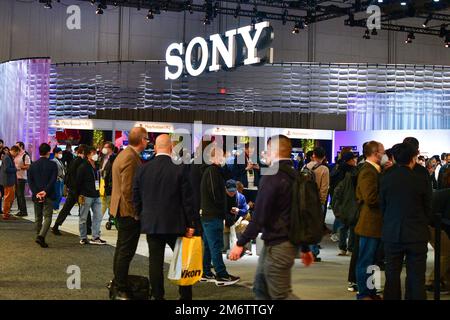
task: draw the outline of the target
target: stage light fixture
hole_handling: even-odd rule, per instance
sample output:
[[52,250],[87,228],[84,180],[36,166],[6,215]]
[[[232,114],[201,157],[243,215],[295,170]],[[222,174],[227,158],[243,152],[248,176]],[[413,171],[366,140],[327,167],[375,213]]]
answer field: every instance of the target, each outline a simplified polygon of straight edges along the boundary
[[204,19],[203,22],[204,25],[210,25],[211,23],[211,22],[210,18],[208,14],[206,14]]
[[363,38],[367,40],[370,39],[370,32],[368,28],[365,30],[364,36],[363,34]]
[[44,6],[45,9],[52,9],[52,2],[51,0],[47,0]]
[[371,34],[371,35],[375,36],[378,35],[377,29],[375,28],[373,28]]
[[425,29],[432,18],[432,13],[431,15],[430,13],[424,22],[422,26],[423,26]]
[[153,11],[151,8],[148,12],[147,16],[146,17],[147,20],[154,19],[154,16]]
[[295,22],[294,28],[293,28],[292,32],[293,34],[297,34],[300,33],[300,24],[299,22]]
[[409,32],[406,40],[405,41],[406,44],[412,43],[412,40],[416,39],[415,38],[414,34],[413,32]]
[[96,15],[103,15],[104,12],[101,6],[102,5],[99,5],[96,10]]
[[90,2],[92,6],[94,6],[96,2],[95,0],[91,0]]
[[446,48],[449,48],[450,46],[450,34],[447,34],[445,37],[444,43]]

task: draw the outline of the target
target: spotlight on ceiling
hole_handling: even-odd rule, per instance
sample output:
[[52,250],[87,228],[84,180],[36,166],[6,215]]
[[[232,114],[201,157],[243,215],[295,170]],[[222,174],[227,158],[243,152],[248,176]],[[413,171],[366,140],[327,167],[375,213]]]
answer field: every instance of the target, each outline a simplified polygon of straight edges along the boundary
[[297,34],[301,32],[300,31],[301,26],[299,22],[295,22],[294,28],[293,28],[292,32],[293,34]]
[[103,15],[104,13],[103,9],[101,5],[99,5],[96,10],[96,14],[99,15]]
[[450,36],[448,33],[445,37],[445,39],[444,44],[446,48],[449,48],[450,46]]
[[152,9],[151,8],[148,12],[148,15],[147,13],[146,19],[151,20],[149,19],[154,19],[154,14]]
[[51,0],[47,0],[44,6],[45,9],[52,9],[52,2]]
[[204,19],[203,22],[204,25],[210,25],[211,23],[211,22],[210,18],[208,14],[206,14]]
[[406,6],[407,5],[406,1],[401,1],[400,5],[401,3],[401,6]]
[[432,18],[432,14],[429,14],[424,22],[422,26],[423,26],[425,29]]
[[186,9],[188,10],[190,14],[193,14],[192,4],[192,0],[188,1],[187,1],[186,5]]
[[367,40],[370,39],[370,32],[368,28],[365,30],[364,36],[363,34],[363,38]]
[[412,43],[412,40],[416,39],[415,38],[414,34],[413,32],[409,32],[406,40],[405,41],[406,44]]
[[91,5],[93,5],[94,6],[96,1],[94,0],[92,0],[90,1]]

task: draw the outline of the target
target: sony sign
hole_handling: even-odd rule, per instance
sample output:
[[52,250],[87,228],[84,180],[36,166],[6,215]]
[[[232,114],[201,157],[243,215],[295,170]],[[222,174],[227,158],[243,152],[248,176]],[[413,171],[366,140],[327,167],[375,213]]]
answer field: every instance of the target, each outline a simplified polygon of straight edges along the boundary
[[262,64],[272,60],[272,52],[270,45],[273,39],[273,30],[268,21],[254,24],[254,27],[248,26],[227,31],[225,35],[215,34],[210,36],[208,41],[201,37],[193,38],[186,47],[181,43],[173,43],[166,49],[166,57],[165,80],[177,80],[183,73],[184,68],[190,76],[198,76],[204,72],[208,66],[208,71],[217,71],[221,69],[231,69],[243,65]]

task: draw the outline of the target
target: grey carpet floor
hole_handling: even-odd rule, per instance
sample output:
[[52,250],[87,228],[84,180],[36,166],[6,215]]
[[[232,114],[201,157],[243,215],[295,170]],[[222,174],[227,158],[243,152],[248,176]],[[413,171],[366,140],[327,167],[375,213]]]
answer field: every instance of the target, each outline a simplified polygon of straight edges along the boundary
[[[57,237],[50,233],[47,238],[50,248],[42,249],[34,241],[35,237],[34,224],[24,220],[2,221],[0,218],[0,300],[103,300],[108,299],[108,291],[106,285],[112,277],[112,264],[114,252],[114,246],[82,246],[78,244],[78,237],[70,234],[65,234],[61,237]],[[250,289],[239,285],[219,288],[213,284],[198,283],[193,289],[194,299],[203,300],[250,300],[254,298]],[[136,254],[130,269],[130,274],[148,276],[148,258]],[[71,276],[67,272],[68,266],[79,266],[81,273],[81,289],[67,289],[67,279]],[[178,299],[178,288],[166,279],[165,283],[166,291],[166,299]],[[165,268],[167,273],[168,264]]]

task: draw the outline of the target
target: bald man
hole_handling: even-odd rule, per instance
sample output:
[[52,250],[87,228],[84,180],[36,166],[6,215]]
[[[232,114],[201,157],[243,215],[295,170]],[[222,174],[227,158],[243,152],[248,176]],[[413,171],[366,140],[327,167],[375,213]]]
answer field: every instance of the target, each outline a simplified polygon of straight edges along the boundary
[[292,267],[300,249],[303,251],[302,256],[304,264],[309,265],[314,259],[307,246],[298,247],[289,242],[290,215],[292,199],[292,185],[294,181],[296,172],[291,157],[292,146],[290,139],[282,135],[271,137],[268,142],[268,157],[271,164],[271,175],[264,175],[261,182],[252,219],[247,228],[242,234],[230,254],[230,260],[237,260],[241,257],[246,244],[257,237],[261,231],[264,242],[264,246],[260,255],[254,281],[254,292],[256,300],[272,300],[297,299],[292,293],[291,282],[291,275]]
[[111,197],[110,212],[116,219],[118,231],[117,242],[114,259],[113,272],[114,270],[115,299],[120,300],[128,300],[133,298],[132,293],[127,285],[129,266],[135,254],[140,235],[140,223],[137,216],[137,212],[132,201],[132,186],[135,173],[137,169],[141,164],[140,154],[147,147],[148,141],[148,135],[146,129],[141,127],[134,127],[129,134],[129,146],[117,156],[113,164],[112,171],[112,190]]
[[[149,272],[152,291],[151,295],[156,300],[163,300],[165,295],[164,284],[164,252],[167,244],[174,250],[176,239],[181,236],[192,237],[200,218],[198,212],[194,212],[192,198],[192,189],[190,184],[188,167],[183,164],[177,165],[172,161],[172,144],[169,135],[163,134],[156,139],[155,147],[156,157],[139,169],[135,176],[133,187],[133,200],[141,222],[141,232],[147,235],[147,239],[149,250]],[[179,293],[182,300],[192,300],[192,286],[179,286]]]

